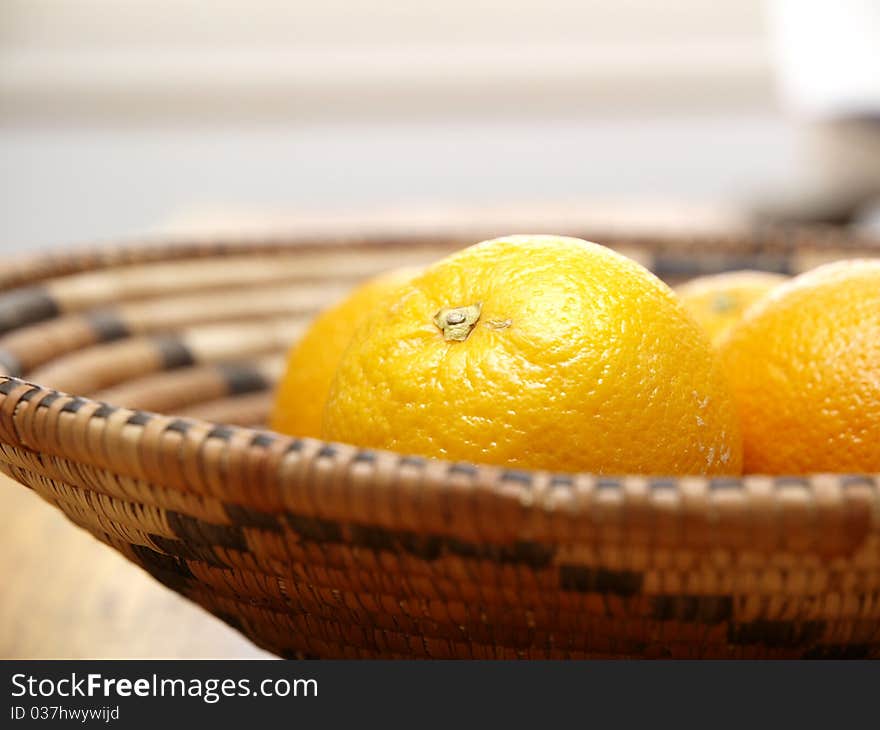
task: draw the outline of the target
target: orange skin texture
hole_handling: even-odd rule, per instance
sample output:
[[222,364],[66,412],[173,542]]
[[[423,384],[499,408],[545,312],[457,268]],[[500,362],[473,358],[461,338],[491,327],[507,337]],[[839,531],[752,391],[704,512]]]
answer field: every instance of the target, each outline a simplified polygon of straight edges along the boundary
[[787,280],[786,276],[774,273],[757,271],[743,270],[699,277],[678,286],[675,290],[685,307],[702,327],[716,346],[733,326],[738,323],[747,309],[758,300]]
[[880,261],[858,260],[827,264],[795,278],[758,302],[721,344],[720,353],[740,408],[744,439],[745,468],[748,473],[781,474],[803,474],[821,472],[880,472]]
[[[324,438],[430,457],[524,468],[616,474],[739,474],[741,467],[741,441],[735,409],[720,367],[705,336],[667,286],[637,263],[602,246],[571,238],[535,235],[509,237],[480,243],[442,260],[404,286],[396,302],[364,322],[343,356],[324,413]],[[471,305],[482,303],[481,316],[465,341],[448,341],[432,319],[441,308]]]
[[420,271],[414,268],[400,268],[375,277],[354,290],[346,299],[319,315],[301,340],[292,347],[288,355],[285,372],[277,387],[270,422],[271,428],[281,433],[303,437],[321,438],[323,412],[331,383],[342,355],[358,326],[388,298],[392,298],[400,286]]

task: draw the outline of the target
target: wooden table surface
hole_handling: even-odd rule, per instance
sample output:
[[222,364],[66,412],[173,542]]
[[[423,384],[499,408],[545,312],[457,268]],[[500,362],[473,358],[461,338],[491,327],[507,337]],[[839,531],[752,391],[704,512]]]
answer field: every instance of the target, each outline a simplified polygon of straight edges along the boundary
[[259,658],[268,656],[235,631],[194,604],[159,584],[149,575],[75,525],[36,494],[0,474],[0,513],[5,517],[0,539],[0,658]]

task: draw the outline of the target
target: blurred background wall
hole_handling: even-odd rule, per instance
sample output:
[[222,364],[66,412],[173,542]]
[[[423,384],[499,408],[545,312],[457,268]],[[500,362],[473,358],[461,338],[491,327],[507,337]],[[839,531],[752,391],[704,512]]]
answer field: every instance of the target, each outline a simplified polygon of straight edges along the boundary
[[147,232],[203,211],[294,210],[345,210],[429,204],[592,199],[734,201],[795,174],[795,141],[776,101],[764,5],[758,0],[568,0],[550,3],[539,0],[445,0],[439,4],[389,0],[1,0],[0,11],[0,248],[6,251]]

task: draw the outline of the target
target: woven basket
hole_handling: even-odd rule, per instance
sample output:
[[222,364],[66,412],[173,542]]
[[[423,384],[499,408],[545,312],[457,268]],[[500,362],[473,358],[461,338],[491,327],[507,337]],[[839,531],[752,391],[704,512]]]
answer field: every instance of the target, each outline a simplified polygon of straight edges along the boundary
[[[68,517],[167,585],[196,602],[272,652],[289,657],[572,658],[593,657],[866,657],[880,654],[880,505],[877,476],[753,477],[739,479],[607,477],[529,472],[455,464],[277,435],[261,429],[284,351],[311,316],[362,277],[394,266],[428,261],[475,239],[423,238],[155,244],[94,250],[5,265],[0,281],[0,446],[0,469],[61,509]],[[783,232],[651,239],[584,231],[579,234],[620,248],[671,281],[711,271],[748,267],[794,273],[835,257],[880,254],[880,244],[827,232]]]

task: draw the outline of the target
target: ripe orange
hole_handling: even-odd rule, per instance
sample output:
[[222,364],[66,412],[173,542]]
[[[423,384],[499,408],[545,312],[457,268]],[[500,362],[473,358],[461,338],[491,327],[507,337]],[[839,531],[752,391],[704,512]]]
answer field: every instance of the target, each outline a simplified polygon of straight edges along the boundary
[[669,288],[637,263],[601,246],[572,238],[534,235],[509,237],[483,242],[442,260],[403,286],[393,306],[382,306],[358,331],[341,360],[324,415],[324,437],[365,446],[446,459],[555,470],[645,474],[740,473],[741,442],[734,404],[708,341]]
[[830,263],[789,281],[755,305],[720,344],[720,356],[727,371],[740,409],[743,429],[746,471],[753,473],[784,474],[827,472],[880,471],[880,261],[865,260]]
[[319,316],[304,336],[289,352],[285,373],[277,386],[270,426],[276,431],[297,436],[320,437],[322,416],[328,392],[339,361],[358,326],[405,282],[419,272],[413,268],[401,268],[376,277],[363,284],[344,300]]
[[780,274],[766,272],[743,270],[699,277],[691,280],[677,287],[676,292],[686,308],[707,333],[714,344],[718,343],[732,326],[738,322],[748,307],[788,278]]

